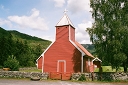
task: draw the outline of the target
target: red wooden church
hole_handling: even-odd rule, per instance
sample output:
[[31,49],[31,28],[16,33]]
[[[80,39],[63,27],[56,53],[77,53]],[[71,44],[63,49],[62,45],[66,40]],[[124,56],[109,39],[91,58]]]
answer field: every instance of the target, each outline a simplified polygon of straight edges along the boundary
[[94,67],[100,67],[100,64],[101,60],[97,58],[96,58],[90,53],[80,44],[76,41],[75,40],[75,28],[69,18],[66,13],[64,15],[58,23],[57,22],[56,29],[56,38],[54,42],[47,48],[37,60],[37,67],[38,69],[42,69],[42,72],[69,72],[73,73],[80,72],[92,72],[94,71]]

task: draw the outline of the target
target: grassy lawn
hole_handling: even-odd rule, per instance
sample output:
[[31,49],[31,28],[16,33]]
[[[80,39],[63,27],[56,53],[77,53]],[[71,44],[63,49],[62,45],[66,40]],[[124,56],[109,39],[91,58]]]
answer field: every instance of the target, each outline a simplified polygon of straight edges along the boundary
[[18,71],[25,72],[42,72],[42,70],[41,69],[37,69],[33,68],[35,69],[28,69],[20,70]]
[[[117,69],[112,69],[112,67],[110,66],[102,66],[103,72],[116,72],[116,70]],[[120,67],[118,71],[117,72],[123,72],[123,67]],[[94,72],[99,72],[99,68],[96,68]]]

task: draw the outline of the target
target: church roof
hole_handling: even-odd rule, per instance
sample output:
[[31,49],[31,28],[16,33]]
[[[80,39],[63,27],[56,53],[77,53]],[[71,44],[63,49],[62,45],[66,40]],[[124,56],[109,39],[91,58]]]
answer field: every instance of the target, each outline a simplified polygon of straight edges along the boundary
[[85,54],[86,55],[92,58],[95,58],[91,53],[86,50],[83,46],[76,41],[75,42],[75,43]]
[[74,27],[74,26],[66,13],[64,15],[57,24],[56,26],[59,26],[70,25]]

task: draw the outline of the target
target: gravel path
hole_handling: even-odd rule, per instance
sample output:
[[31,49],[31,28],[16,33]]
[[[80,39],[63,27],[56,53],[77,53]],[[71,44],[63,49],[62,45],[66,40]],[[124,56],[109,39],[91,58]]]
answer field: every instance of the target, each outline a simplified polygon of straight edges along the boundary
[[95,82],[97,83],[87,82],[77,82],[67,81],[53,80],[48,80],[34,81],[29,80],[25,79],[27,80],[21,79],[17,80],[19,79],[0,79],[0,85],[128,85],[128,83],[99,83]]

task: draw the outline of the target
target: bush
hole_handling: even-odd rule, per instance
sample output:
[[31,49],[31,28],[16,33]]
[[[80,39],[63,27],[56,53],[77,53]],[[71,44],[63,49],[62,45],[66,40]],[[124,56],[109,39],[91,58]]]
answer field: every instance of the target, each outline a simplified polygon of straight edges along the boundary
[[0,65],[0,69],[2,69],[4,67]]
[[13,55],[11,57],[10,55],[4,63],[4,67],[6,68],[9,68],[13,71],[18,71],[19,69],[19,63]]
[[80,76],[79,81],[85,81],[86,79],[84,74],[81,74],[81,78]]

